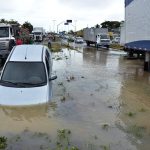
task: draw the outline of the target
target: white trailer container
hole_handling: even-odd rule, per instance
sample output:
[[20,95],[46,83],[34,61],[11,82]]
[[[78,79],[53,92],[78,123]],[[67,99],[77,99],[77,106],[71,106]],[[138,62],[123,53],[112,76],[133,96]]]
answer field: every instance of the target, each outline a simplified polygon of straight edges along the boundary
[[131,57],[135,54],[139,54],[138,55],[139,58],[141,55],[146,57],[145,58],[144,68],[146,71],[150,71],[150,14],[150,0],[125,0],[125,51],[127,51]]
[[124,46],[125,44],[125,23],[126,22],[122,23],[120,29],[121,27],[120,32],[120,45]]
[[150,14],[150,0],[125,0],[125,43],[126,48],[132,48],[142,50],[150,49]]
[[97,35],[98,36],[100,36],[100,41],[99,45],[102,46],[106,46],[108,49],[110,45],[110,38],[108,33],[108,29],[104,28],[85,28],[84,31],[84,39],[89,47],[90,44],[96,44]]

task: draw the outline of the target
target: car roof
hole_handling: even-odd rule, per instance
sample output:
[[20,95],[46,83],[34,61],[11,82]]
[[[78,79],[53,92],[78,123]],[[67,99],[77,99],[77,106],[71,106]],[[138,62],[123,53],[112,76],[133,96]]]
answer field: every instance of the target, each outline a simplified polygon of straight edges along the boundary
[[41,62],[43,58],[43,56],[44,46],[42,45],[19,45],[15,47],[12,52],[10,56],[9,61],[25,61],[30,62],[34,61],[38,62],[36,61]]

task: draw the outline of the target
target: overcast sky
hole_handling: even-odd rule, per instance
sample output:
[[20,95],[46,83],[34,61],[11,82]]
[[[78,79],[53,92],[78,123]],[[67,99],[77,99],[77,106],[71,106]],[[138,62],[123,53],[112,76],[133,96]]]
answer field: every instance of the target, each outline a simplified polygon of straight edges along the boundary
[[[8,20],[13,19],[19,21],[21,24],[28,20],[33,26],[41,26],[45,28],[47,30],[57,30],[57,26],[59,23],[68,19],[72,19],[73,21],[72,25],[69,26],[69,29],[75,29],[74,26],[76,23],[77,30],[88,26],[89,27],[93,26],[107,20],[117,20],[119,21],[124,20],[124,0],[0,0],[0,19],[4,18]],[[58,30],[68,29],[68,27],[62,24],[58,26]]]

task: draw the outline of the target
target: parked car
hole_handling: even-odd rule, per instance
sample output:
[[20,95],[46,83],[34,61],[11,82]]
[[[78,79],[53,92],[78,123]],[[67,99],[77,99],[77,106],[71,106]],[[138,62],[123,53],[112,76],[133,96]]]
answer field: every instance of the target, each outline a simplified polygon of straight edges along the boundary
[[112,42],[113,43],[120,43],[120,37],[115,37]]
[[75,39],[75,43],[82,43],[80,44],[84,43],[84,41],[82,37],[76,37]]
[[21,45],[14,47],[9,56],[2,70],[0,78],[0,104],[3,105],[28,105],[42,103],[47,102],[51,99],[52,91],[52,80],[56,79],[58,77],[56,76],[52,76],[52,61],[51,54],[49,50],[46,46],[38,45]]

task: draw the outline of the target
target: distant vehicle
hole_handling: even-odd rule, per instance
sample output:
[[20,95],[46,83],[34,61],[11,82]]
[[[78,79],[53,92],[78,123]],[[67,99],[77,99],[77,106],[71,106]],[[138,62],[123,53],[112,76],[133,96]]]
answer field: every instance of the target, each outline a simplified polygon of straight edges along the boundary
[[16,45],[15,38],[16,37],[18,33],[19,27],[18,25],[14,25],[4,24],[0,24],[0,60],[1,58],[2,62],[6,62],[5,61],[7,58],[10,52],[15,45]]
[[5,64],[0,77],[0,105],[28,105],[32,104],[43,103],[49,101],[51,98],[52,92],[51,81],[57,78],[57,76],[52,76],[52,62],[51,53],[50,53],[48,48],[44,46],[40,45],[21,45],[14,47],[9,56]]
[[74,42],[75,41],[75,37],[73,36],[69,36],[68,42],[69,41],[70,42]]
[[76,37],[75,39],[75,43],[82,43],[80,44],[84,43],[84,41],[82,37]]
[[33,38],[35,42],[42,42],[44,37],[45,37],[45,29],[44,31],[43,27],[37,27],[33,28],[33,29],[32,33],[34,38]]
[[109,48],[110,44],[110,38],[108,33],[108,29],[104,28],[85,28],[84,31],[84,39],[86,42],[88,47],[89,46],[91,45],[89,44],[95,44],[96,47],[96,41],[98,35],[100,37],[100,41],[99,46],[104,46],[108,48]]
[[69,39],[69,35],[65,35],[64,34],[63,39]]
[[112,43],[118,43],[116,44],[120,43],[120,37],[115,37],[112,41]]

